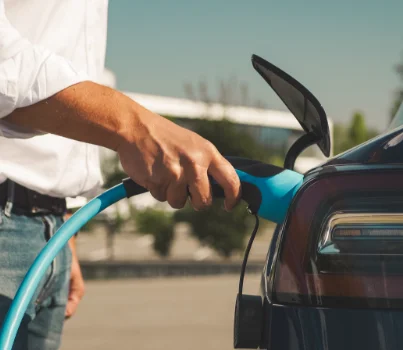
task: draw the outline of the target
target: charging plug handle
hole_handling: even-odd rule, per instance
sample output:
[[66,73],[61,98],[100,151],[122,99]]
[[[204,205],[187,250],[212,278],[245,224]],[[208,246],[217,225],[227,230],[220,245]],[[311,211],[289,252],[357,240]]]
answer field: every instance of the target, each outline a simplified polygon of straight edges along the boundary
[[[257,184],[259,179],[267,179],[279,174],[284,171],[284,169],[273,165],[263,163],[259,161],[236,157],[226,157],[235,168],[240,178],[241,182],[242,199],[247,203],[250,211],[254,214],[258,213],[262,203],[263,198],[262,195],[262,190]],[[149,191],[129,178],[123,180],[123,184],[126,190],[128,199],[129,198]],[[214,198],[224,198],[224,192],[220,185],[211,177],[210,178],[212,193]]]

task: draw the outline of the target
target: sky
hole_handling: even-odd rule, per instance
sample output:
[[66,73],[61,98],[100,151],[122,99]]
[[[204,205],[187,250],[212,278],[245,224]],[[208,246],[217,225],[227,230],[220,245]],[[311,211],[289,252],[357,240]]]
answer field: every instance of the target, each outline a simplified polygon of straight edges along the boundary
[[219,81],[234,77],[248,85],[250,98],[263,101],[269,108],[286,109],[281,101],[270,92],[270,88],[254,70],[250,60],[251,54],[257,54],[284,70],[303,84],[319,99],[328,115],[336,122],[347,123],[355,111],[361,111],[365,116],[369,126],[382,131],[387,125],[394,94],[400,84],[393,67],[403,59],[403,0],[340,0],[336,1],[316,0],[206,0],[200,1],[168,0],[109,0],[108,36],[106,66],[117,75],[117,88],[128,91],[186,98],[184,83],[196,84],[201,80],[207,80],[211,95],[215,95]]

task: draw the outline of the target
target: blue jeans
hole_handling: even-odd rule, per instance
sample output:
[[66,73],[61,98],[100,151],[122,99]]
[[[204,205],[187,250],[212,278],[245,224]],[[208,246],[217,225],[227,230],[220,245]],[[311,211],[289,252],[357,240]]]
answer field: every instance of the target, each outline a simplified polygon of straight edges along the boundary
[[[50,238],[57,230],[63,222],[62,218],[51,215],[31,217],[13,214],[9,216],[5,215],[4,210],[0,207],[0,322],[2,322],[9,308],[11,301],[31,264]],[[65,316],[65,310],[68,297],[68,291],[70,275],[71,252],[67,244],[53,262],[40,284],[26,312],[15,341],[13,350],[55,350],[59,349]]]

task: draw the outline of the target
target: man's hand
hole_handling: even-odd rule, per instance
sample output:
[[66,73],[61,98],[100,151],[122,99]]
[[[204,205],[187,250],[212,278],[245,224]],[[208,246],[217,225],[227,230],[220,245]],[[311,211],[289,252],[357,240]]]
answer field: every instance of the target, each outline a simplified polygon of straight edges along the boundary
[[195,133],[183,128],[168,120],[141,108],[138,114],[140,116],[139,125],[134,133],[126,137],[117,150],[124,170],[134,181],[148,189],[155,198],[160,201],[167,201],[174,208],[180,209],[184,206],[190,193],[194,209],[201,210],[210,205],[212,200],[208,175],[210,175],[223,187],[226,198],[225,205],[228,210],[232,209],[237,203],[240,193],[240,184],[239,179],[232,166],[217,150],[212,144]]
[[212,176],[224,189],[226,209],[231,211],[240,197],[240,181],[234,169],[212,144],[198,135],[173,123],[166,119],[149,111],[118,91],[90,82],[82,82],[66,89],[46,100],[27,107],[16,110],[5,119],[17,125],[55,134],[80,141],[96,144],[117,151],[124,169],[131,178],[140,185],[148,189],[155,198],[161,201],[166,201],[175,208],[184,207],[189,191],[194,209],[202,209],[212,203],[208,175]]
[[84,280],[82,275],[81,270],[77,256],[75,246],[75,239],[74,237],[69,241],[69,245],[72,253],[72,259],[70,280],[69,293],[68,300],[65,313],[65,318],[70,318],[76,311],[79,303],[84,295],[85,289],[84,284]]

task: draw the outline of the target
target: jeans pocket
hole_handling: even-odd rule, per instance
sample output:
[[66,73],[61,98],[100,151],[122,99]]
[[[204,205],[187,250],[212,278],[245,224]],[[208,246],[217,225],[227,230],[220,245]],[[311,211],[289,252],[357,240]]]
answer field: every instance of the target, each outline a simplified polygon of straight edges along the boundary
[[[51,295],[57,267],[57,259],[55,258],[52,262],[46,273],[45,280],[36,300],[36,305],[39,306]],[[42,219],[44,226],[44,237],[47,244],[54,234],[56,229],[56,224],[52,217],[44,216],[40,219]]]

